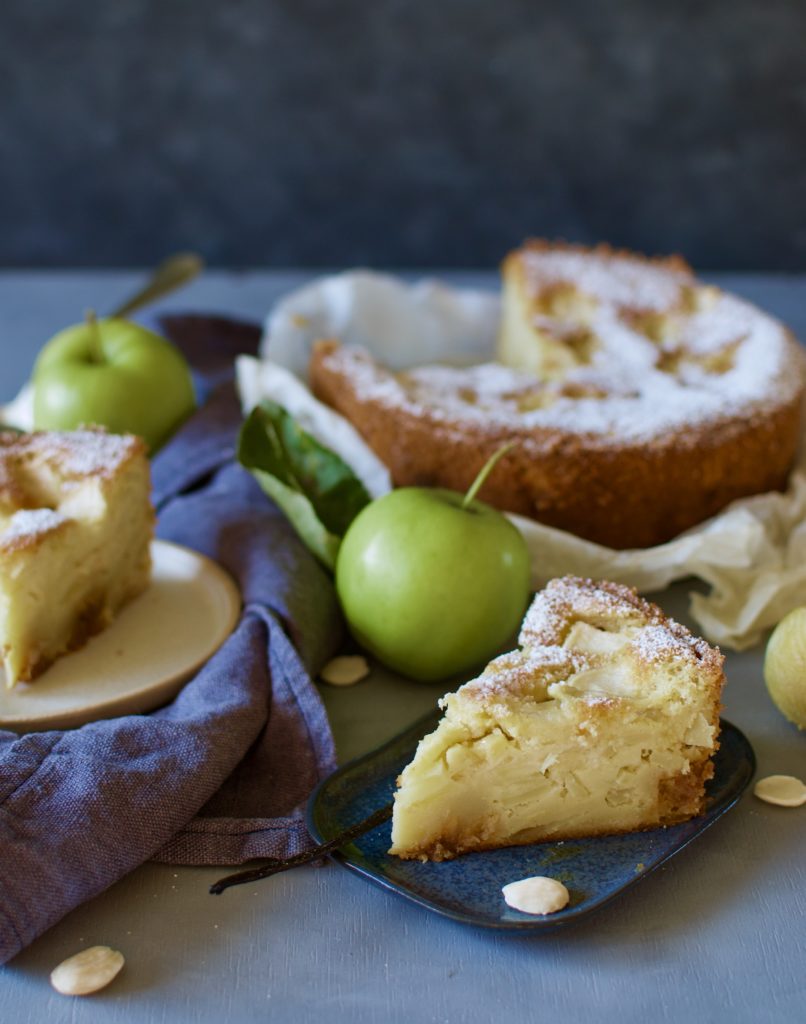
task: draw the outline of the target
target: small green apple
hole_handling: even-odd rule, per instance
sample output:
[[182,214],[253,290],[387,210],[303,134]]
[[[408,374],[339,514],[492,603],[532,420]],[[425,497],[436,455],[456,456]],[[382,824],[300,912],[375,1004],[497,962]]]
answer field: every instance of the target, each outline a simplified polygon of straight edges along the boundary
[[806,607],[798,607],[789,612],[776,626],[767,643],[763,667],[763,674],[768,691],[774,703],[786,718],[800,729],[806,729]]
[[169,342],[138,324],[119,318],[97,320],[89,314],[86,322],[63,330],[49,341],[40,353],[33,371],[34,424],[37,429],[68,430],[91,424],[101,425],[115,433],[133,433],[142,436],[153,454],[196,407],[190,370],[181,353]]
[[435,681],[472,668],[493,657],[512,639],[522,619],[530,591],[530,559],[524,538],[503,514],[481,502],[449,490],[410,487],[395,490],[365,507],[351,524],[340,546],[336,566],[336,586],[344,613],[357,640],[389,667],[418,680]]

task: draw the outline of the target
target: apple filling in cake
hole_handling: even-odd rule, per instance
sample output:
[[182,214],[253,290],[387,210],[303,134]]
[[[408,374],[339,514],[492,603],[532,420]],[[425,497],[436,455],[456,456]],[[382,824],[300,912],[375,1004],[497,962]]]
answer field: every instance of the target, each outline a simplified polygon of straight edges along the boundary
[[522,626],[519,649],[493,660],[480,676],[441,700],[445,715],[435,731],[421,740],[413,760],[400,775],[394,803],[391,853],[403,858],[443,860],[468,851],[653,828],[686,820],[704,811],[705,783],[713,774],[712,756],[718,746],[720,694],[724,680],[721,654],[623,585],[568,577],[553,581],[535,597]]
[[97,429],[63,433],[0,434],[0,649],[8,688],[41,674],[56,658],[84,643],[88,637],[104,628],[126,602],[147,588],[150,572],[150,548],[154,518],[150,502],[149,468],[142,440],[133,436],[111,435]]

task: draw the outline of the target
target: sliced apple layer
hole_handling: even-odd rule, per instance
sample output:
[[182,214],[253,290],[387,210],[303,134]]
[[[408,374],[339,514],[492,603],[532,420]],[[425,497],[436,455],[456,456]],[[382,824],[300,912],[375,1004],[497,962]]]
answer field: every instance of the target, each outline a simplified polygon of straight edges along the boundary
[[493,660],[480,676],[440,701],[446,713],[436,730],[421,741],[414,758],[399,777],[394,806],[391,853],[404,858],[443,860],[467,851],[653,828],[686,820],[703,811],[705,782],[713,775],[712,756],[718,745],[720,695],[724,679],[721,654],[623,585],[568,577],[550,582],[535,598],[522,625],[518,650]]

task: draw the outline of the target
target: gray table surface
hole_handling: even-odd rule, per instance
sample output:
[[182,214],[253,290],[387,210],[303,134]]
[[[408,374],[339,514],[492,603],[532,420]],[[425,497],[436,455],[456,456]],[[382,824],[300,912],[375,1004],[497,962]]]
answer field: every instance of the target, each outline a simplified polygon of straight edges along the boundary
[[[300,870],[214,899],[206,891],[221,869],[181,869],[148,863],[52,928],[0,972],[0,1021],[10,1024],[212,1022],[270,1020],[292,1024],[403,1024],[506,1021],[616,1021],[620,1024],[730,1022],[762,1023],[806,1021],[806,809],[787,811],[761,803],[748,793],[728,815],[670,862],[615,903],[576,927],[537,939],[496,935],[441,919],[376,888],[335,865]],[[8,400],[27,377],[37,349],[59,328],[80,318],[85,307],[109,308],[141,279],[136,273],[84,272],[5,272],[0,275],[0,400]],[[760,773],[806,774],[806,738],[778,714],[763,689],[761,648],[727,658],[726,715],[746,732],[756,751]],[[350,690],[324,689],[343,759],[372,748],[431,706],[439,689],[392,681],[379,675]],[[312,275],[292,272],[211,273],[163,306],[262,317],[278,296]],[[127,968],[108,990],[90,998],[69,1000],[52,992],[48,972],[64,957],[99,942],[122,950]],[[806,338],[806,276],[711,275],[714,280],[766,306]],[[658,598],[664,608],[685,620],[686,589],[679,585]],[[494,285],[492,274],[445,275],[465,283]]]

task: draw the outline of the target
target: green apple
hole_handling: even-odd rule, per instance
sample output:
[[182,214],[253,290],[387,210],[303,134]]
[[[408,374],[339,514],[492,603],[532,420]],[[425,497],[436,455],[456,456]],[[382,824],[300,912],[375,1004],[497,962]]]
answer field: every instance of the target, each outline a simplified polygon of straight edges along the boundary
[[468,670],[490,659],[513,640],[524,613],[530,590],[530,559],[524,538],[503,514],[479,501],[449,490],[410,487],[396,490],[366,506],[351,524],[342,541],[336,564],[336,586],[344,613],[356,639],[386,665],[410,677],[425,681],[435,681]]
[[806,729],[806,607],[798,607],[789,612],[777,625],[770,636],[766,649],[763,667],[763,674],[768,691],[774,703],[786,718],[800,729]]
[[182,355],[171,343],[136,323],[118,318],[96,320],[89,314],[86,322],[63,330],[49,341],[41,351],[33,371],[34,424],[37,429],[68,430],[91,424],[101,425],[115,433],[133,433],[142,436],[153,454],[196,407],[190,370]]

